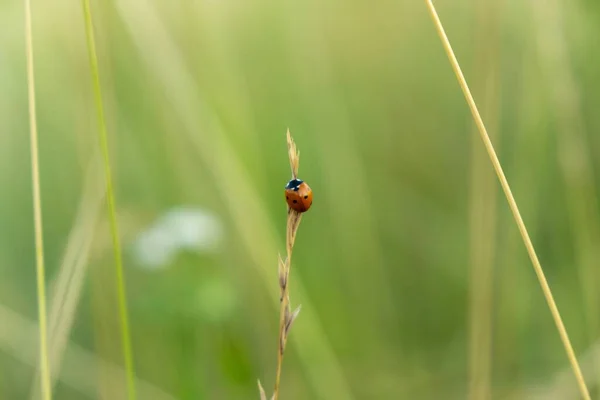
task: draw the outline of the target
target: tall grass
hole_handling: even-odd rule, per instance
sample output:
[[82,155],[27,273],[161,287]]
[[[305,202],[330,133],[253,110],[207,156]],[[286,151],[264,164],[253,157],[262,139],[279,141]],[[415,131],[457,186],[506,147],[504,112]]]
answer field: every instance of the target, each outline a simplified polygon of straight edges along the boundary
[[50,375],[47,338],[48,339],[47,325],[44,254],[43,235],[39,167],[38,140],[36,109],[33,51],[31,0],[25,0],[25,28],[26,46],[29,113],[30,135],[31,164],[33,199],[35,242],[37,290],[39,329],[40,374],[41,384],[41,391],[43,399],[48,400],[52,399],[52,390],[50,380]]
[[542,268],[513,195],[485,126],[452,48],[436,10],[431,0],[425,0],[427,7],[460,86],[464,95],[487,151],[491,162],[495,170],[522,237],[524,243],[533,265],[534,269],[556,325],[568,358],[578,383],[581,395],[585,399],[591,399],[574,351],[565,327]]
[[114,256],[121,335],[122,347],[127,378],[128,398],[132,400],[136,399],[135,375],[127,306],[126,291],[121,248],[116,213],[115,197],[114,193],[110,163],[106,123],[105,119],[96,48],[94,37],[92,14],[89,0],[82,0],[84,18],[88,52],[98,122],[98,133],[103,159],[106,184],[106,195]]
[[[135,365],[137,394],[139,399],[176,398],[255,398],[257,376],[271,393],[276,372],[277,311],[276,253],[286,245],[280,182],[289,176],[281,133],[289,123],[303,152],[303,170],[319,197],[297,237],[291,291],[304,307],[290,334],[281,378],[280,399],[461,398],[526,398],[551,384],[559,370],[561,391],[554,398],[576,398],[579,390],[530,265],[524,245],[504,200],[474,123],[465,108],[422,2],[388,2],[373,8],[361,1],[279,2],[273,0],[183,2],[174,6],[158,0],[91,1],[102,89],[124,266]],[[597,119],[598,59],[591,40],[600,30],[587,1],[504,2],[491,21],[479,12],[490,5],[471,0],[450,5],[444,23],[515,196],[576,350],[596,339],[594,279],[594,193],[597,189]],[[91,179],[83,170],[97,148],[96,115],[80,3],[33,1],[33,35],[47,295],[47,343],[52,396],[64,400],[78,400],[83,397],[126,398],[127,393],[108,213],[94,230],[93,207],[104,206],[104,198],[85,200],[80,213],[75,206]],[[37,346],[39,330],[31,227],[29,157],[20,157],[28,147],[22,3],[4,2],[0,7],[0,120],[0,349],[0,399],[27,398],[29,388],[39,398],[41,384]],[[195,206],[215,214],[222,221],[223,246],[210,253],[181,252],[163,269],[148,270],[126,249],[156,216],[177,205]],[[215,320],[204,312],[207,307],[216,314],[222,293],[204,294],[205,280],[216,281],[227,290],[231,307]],[[589,164],[581,174],[563,156],[581,136]],[[577,357],[590,391],[593,383],[592,351]],[[495,73],[498,92],[481,83]],[[484,66],[481,57],[495,51],[502,55]],[[105,186],[101,161],[96,191]],[[495,214],[496,238],[488,236]],[[495,22],[499,36],[489,34]]]
[[[97,221],[102,208],[105,195],[105,190],[100,167],[99,156],[93,156],[89,163],[85,184],[78,207],[77,214],[66,245],[59,271],[50,288],[50,294],[48,320],[49,361],[51,370],[60,370],[63,362],[69,339],[76,319],[77,311],[85,286],[85,279]],[[35,380],[31,387],[30,394],[30,400],[37,400],[40,388],[39,381]],[[58,374],[52,374],[51,379],[52,387],[58,378]]]

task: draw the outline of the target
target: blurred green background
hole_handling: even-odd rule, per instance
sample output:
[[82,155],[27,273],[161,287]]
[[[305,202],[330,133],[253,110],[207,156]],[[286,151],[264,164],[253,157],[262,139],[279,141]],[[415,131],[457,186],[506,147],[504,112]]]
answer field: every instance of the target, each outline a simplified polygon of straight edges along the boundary
[[[183,1],[119,0],[92,3],[123,247],[133,346],[140,399],[258,399],[257,378],[271,391],[275,375],[278,314],[277,253],[284,251],[285,217],[284,186],[290,175],[284,135],[288,126],[300,150],[300,177],[311,185],[316,200],[300,226],[292,263],[291,300],[304,307],[291,333],[283,369],[281,399],[578,399],[565,353],[518,232],[423,2],[224,0]],[[489,130],[560,309],[594,397],[600,377],[596,340],[600,337],[600,212],[597,197],[600,163],[600,97],[600,8],[596,1],[536,0],[436,1],[443,22]],[[33,26],[51,354],[56,399],[123,399],[125,390],[112,253],[103,189],[104,185],[81,5],[73,1],[33,2]],[[28,127],[23,5],[18,1],[1,1],[0,14],[0,399],[37,399],[37,313]]]

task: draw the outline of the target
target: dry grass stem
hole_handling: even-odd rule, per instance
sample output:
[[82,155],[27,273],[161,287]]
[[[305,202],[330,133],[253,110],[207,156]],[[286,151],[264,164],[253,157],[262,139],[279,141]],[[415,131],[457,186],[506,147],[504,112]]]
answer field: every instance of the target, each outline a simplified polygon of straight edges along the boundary
[[47,338],[47,327],[45,277],[41,200],[39,170],[38,139],[35,99],[35,90],[33,53],[31,4],[30,0],[25,0],[25,25],[28,95],[30,127],[30,143],[33,199],[36,265],[39,328],[41,397],[45,400],[52,399]]
[[[280,315],[278,341],[278,352],[276,376],[272,400],[278,400],[280,389],[280,383],[283,359],[289,333],[293,324],[301,309],[300,305],[292,311],[290,302],[289,289],[289,278],[291,266],[291,260],[292,252],[298,228],[302,218],[302,214],[288,207],[287,219],[286,238],[286,251],[287,255],[284,261],[278,254],[278,278],[280,289]],[[299,163],[299,153],[288,129],[287,134],[288,155],[293,179],[297,178]],[[266,395],[259,380],[258,384],[261,400],[266,400]]]
[[556,325],[579,386],[580,393],[584,399],[589,400],[590,396],[579,365],[565,327],[542,268],[511,190],[484,124],[452,48],[433,4],[431,0],[425,0],[427,7],[450,62],[470,109],[482,139],[506,197],[510,208],[520,232],[534,269]]

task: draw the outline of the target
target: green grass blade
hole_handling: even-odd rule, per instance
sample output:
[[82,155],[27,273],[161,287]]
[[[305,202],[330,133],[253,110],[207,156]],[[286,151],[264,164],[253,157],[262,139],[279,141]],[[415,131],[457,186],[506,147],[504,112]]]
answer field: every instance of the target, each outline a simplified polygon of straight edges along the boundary
[[25,0],[25,25],[28,92],[30,129],[30,141],[33,199],[36,264],[38,311],[39,315],[40,370],[42,398],[48,400],[52,398],[48,355],[46,309],[45,273],[43,243],[43,236],[41,202],[39,168],[38,139],[35,100],[35,85],[34,81],[31,6],[30,0]]
[[113,188],[107,137],[107,131],[104,113],[97,56],[93,31],[92,17],[89,0],[82,0],[87,43],[90,63],[99,128],[98,132],[104,164],[107,200],[114,254],[116,271],[117,287],[124,359],[128,385],[128,398],[132,400],[136,399],[135,376],[133,361],[133,356],[130,336],[122,258],[116,214],[115,198]]

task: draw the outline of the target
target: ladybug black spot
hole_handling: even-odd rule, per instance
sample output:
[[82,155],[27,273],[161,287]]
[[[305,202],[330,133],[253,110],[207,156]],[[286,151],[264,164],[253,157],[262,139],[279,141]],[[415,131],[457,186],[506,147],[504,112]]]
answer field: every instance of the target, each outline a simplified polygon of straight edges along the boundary
[[288,195],[287,197],[286,195],[286,200],[289,199]]
[[304,199],[307,199],[308,197],[308,195],[304,195]]
[[293,203],[297,203],[297,200],[293,200]]

